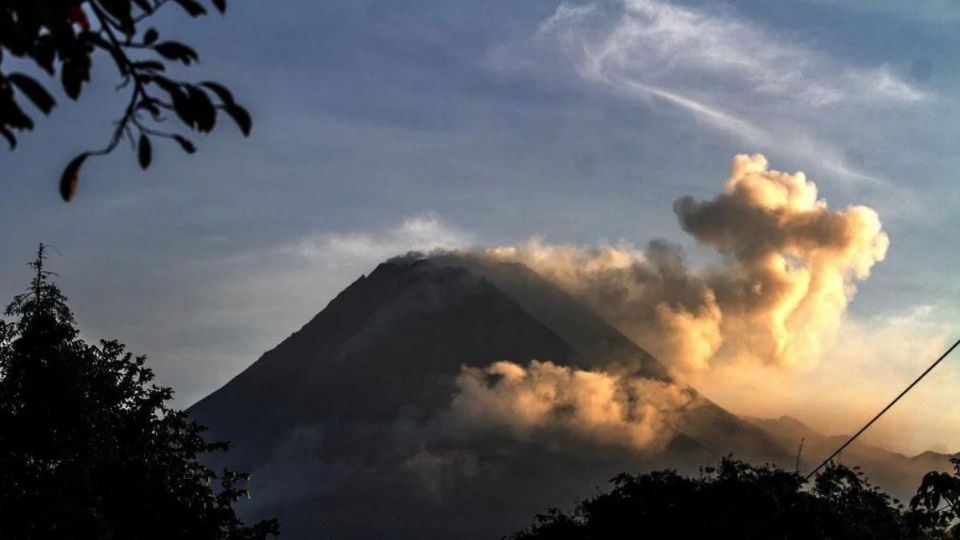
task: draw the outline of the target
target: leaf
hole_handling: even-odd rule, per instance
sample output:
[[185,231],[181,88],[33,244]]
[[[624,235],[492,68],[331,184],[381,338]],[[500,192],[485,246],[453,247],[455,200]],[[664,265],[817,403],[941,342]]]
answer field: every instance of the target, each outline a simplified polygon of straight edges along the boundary
[[177,4],[181,6],[191,17],[195,17],[206,14],[206,9],[200,4],[194,0],[174,0]]
[[145,45],[151,45],[156,42],[159,37],[159,33],[156,29],[151,27],[144,33],[143,41]]
[[148,98],[143,100],[137,104],[137,108],[140,109],[146,110],[152,114],[155,118],[160,116],[161,112],[157,104],[156,99]]
[[199,57],[195,50],[184,44],[174,41],[168,41],[156,44],[153,48],[156,52],[165,58],[171,60],[177,60],[187,65],[197,61]]
[[252,121],[248,112],[241,106],[234,104],[225,104],[224,110],[234,121],[237,124],[244,136],[249,136],[252,128]]
[[212,0],[213,4],[220,13],[224,13],[226,9],[226,0]]
[[80,154],[71,160],[64,170],[61,177],[59,186],[60,194],[64,201],[69,202],[75,195],[78,185],[79,178],[78,174],[80,169],[88,155],[86,152]]
[[206,93],[201,90],[197,87],[192,85],[185,85],[187,92],[190,104],[196,124],[196,129],[201,132],[208,133],[213,129],[216,121],[216,110]]
[[158,61],[145,60],[147,61],[136,61],[132,63],[133,66],[141,70],[158,71],[165,71],[165,65]]
[[213,81],[206,81],[199,83],[203,86],[214,92],[219,98],[224,105],[233,105],[235,102],[233,95],[227,88],[220,84]]
[[55,104],[55,100],[43,86],[30,77],[20,73],[13,73],[8,76],[9,81],[15,85],[21,92],[28,97],[33,104],[45,114],[49,114]]
[[16,148],[17,142],[15,137],[12,132],[5,127],[0,124],[0,136],[4,137],[7,141],[9,145],[11,150],[13,150]]
[[190,101],[185,93],[177,87],[170,92],[173,103],[174,109],[178,117],[188,126],[193,130],[196,126],[197,121]]
[[76,100],[80,95],[82,83],[90,80],[90,59],[85,56],[68,57],[63,63],[61,69],[61,80],[64,90],[70,98]]
[[33,48],[29,53],[39,67],[48,73],[47,74],[53,76],[55,72],[54,67],[55,49],[52,35],[43,35],[38,37]]
[[179,135],[174,135],[173,138],[181,147],[186,153],[191,154],[195,153],[196,149],[192,142],[185,138]]
[[150,165],[152,158],[152,151],[150,139],[146,134],[141,133],[138,145],[138,162],[142,169],[146,170]]
[[16,102],[11,99],[5,104],[6,110],[2,112],[7,117],[3,118],[3,122],[5,125],[18,130],[31,130],[34,126],[32,119],[25,114]]
[[159,86],[165,91],[172,96],[177,93],[183,93],[180,89],[180,84],[160,75],[154,74],[151,77],[152,81],[156,83]]
[[63,65],[61,72],[61,81],[65,92],[71,99],[76,100],[80,94],[82,81],[76,69],[73,69],[70,61],[68,60]]

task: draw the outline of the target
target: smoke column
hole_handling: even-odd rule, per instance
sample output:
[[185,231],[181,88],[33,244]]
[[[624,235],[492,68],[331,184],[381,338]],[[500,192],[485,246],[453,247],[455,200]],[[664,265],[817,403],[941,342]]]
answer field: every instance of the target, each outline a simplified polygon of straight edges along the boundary
[[824,343],[834,335],[856,290],[856,282],[867,278],[873,265],[884,258],[889,243],[876,211],[861,205],[833,211],[818,194],[816,185],[801,172],[791,174],[770,170],[764,155],[736,155],[722,193],[710,200],[700,201],[685,196],[674,202],[674,211],[683,230],[719,254],[721,263],[700,273],[689,268],[679,247],[662,240],[652,240],[643,251],[628,243],[598,247],[549,245],[535,239],[521,246],[486,249],[487,256],[523,263],[581,299],[669,366],[678,375],[692,375],[709,369],[717,363],[747,362],[756,364],[786,366],[810,365],[817,360]]

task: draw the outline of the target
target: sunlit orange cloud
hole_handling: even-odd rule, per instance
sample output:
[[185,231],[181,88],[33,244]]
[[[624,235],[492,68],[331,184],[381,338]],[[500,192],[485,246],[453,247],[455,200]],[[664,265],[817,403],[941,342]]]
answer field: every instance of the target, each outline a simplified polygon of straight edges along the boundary
[[[880,366],[881,351],[935,349],[943,342],[942,334],[926,327],[907,334],[889,331],[890,321],[875,321],[876,327],[887,325],[887,331],[879,331],[845,317],[848,305],[855,295],[857,282],[867,279],[873,266],[885,258],[889,242],[876,211],[861,205],[832,210],[820,196],[816,185],[801,172],[787,173],[771,170],[763,155],[739,155],[734,158],[721,194],[705,202],[682,196],[673,206],[682,229],[719,255],[717,265],[699,270],[689,268],[679,247],[658,239],[641,249],[628,242],[594,247],[549,244],[536,238],[522,245],[484,249],[485,256],[523,263],[582,300],[669,367],[675,378],[693,385],[734,412],[758,416],[796,415],[830,433],[849,432],[893,395],[890,387],[910,380],[907,374],[890,375],[887,371],[899,365],[891,360]],[[933,444],[931,437],[910,437],[898,432],[896,414],[871,435],[911,450]],[[939,439],[946,444],[960,443],[960,435]],[[860,390],[854,393],[844,392],[844,387]],[[887,374],[881,381],[874,375]]]
[[620,445],[638,450],[656,450],[668,443],[673,433],[670,428],[679,410],[693,399],[693,395],[678,385],[650,379],[632,377],[612,371],[584,370],[533,360],[527,366],[507,361],[498,361],[484,368],[464,367],[456,380],[457,392],[452,403],[452,409],[462,423],[502,427],[521,437],[530,437],[545,430],[563,430],[603,443]]
[[701,243],[716,250],[723,257],[720,265],[699,273],[687,267],[680,249],[663,241],[653,241],[642,251],[627,243],[603,247],[554,246],[535,240],[521,246],[488,249],[489,256],[521,262],[578,296],[667,364],[678,376],[689,377],[722,363],[745,362],[790,366],[814,363],[819,358],[823,342],[834,334],[855,292],[855,282],[867,278],[873,265],[884,258],[889,243],[876,212],[862,205],[834,211],[818,196],[817,187],[800,172],[791,174],[770,170],[763,155],[737,155],[722,193],[708,202],[683,196],[673,205],[681,227]]
[[[920,306],[901,313],[858,319],[848,317],[841,322],[835,339],[825,342],[820,363],[809,368],[785,369],[775,366],[740,363],[718,366],[703,374],[697,382],[697,388],[735,413],[751,416],[777,416],[785,414],[799,418],[828,434],[851,434],[875,414],[921,372],[955,339],[956,330],[931,306]],[[890,411],[863,436],[864,441],[911,455],[930,449],[951,453],[960,449],[960,403],[953,398],[960,383],[960,373],[948,359]]]

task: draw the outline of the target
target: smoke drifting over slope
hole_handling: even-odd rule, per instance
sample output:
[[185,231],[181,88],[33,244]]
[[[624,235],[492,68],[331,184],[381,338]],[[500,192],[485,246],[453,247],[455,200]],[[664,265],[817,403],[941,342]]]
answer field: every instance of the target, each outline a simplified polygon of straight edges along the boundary
[[872,266],[884,258],[889,243],[875,210],[855,205],[839,211],[831,210],[802,172],[791,174],[770,170],[763,155],[738,155],[733,159],[730,175],[721,194],[706,202],[683,196],[673,206],[682,229],[722,256],[722,264],[699,273],[687,267],[679,247],[657,239],[642,251],[629,244],[589,248],[566,245],[554,246],[535,240],[521,246],[488,249],[486,255],[523,263],[585,301],[681,375],[702,372],[718,362],[746,362],[773,365],[797,365],[815,361],[824,343],[836,330],[855,291],[855,283],[868,277]]
[[452,403],[452,410],[466,424],[503,428],[522,438],[530,438],[548,431],[561,431],[598,442],[614,444],[639,450],[656,450],[669,442],[671,421],[694,396],[678,385],[611,372],[584,370],[533,360],[527,367],[508,361],[496,362],[485,368],[464,367],[456,381],[457,391]]

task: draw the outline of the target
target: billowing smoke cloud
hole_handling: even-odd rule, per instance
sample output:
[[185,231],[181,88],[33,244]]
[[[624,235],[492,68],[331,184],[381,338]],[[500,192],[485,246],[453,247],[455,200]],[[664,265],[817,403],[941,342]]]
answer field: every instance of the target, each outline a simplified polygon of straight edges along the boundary
[[670,422],[695,395],[689,390],[673,384],[611,372],[583,370],[534,360],[526,366],[507,361],[496,362],[485,368],[464,367],[456,380],[457,392],[452,403],[452,410],[463,423],[474,426],[505,428],[519,438],[534,438],[538,435],[560,432],[596,442],[619,445],[640,450],[657,449],[675,435]]
[[712,200],[698,201],[688,196],[675,201],[674,210],[682,228],[702,244],[713,248],[723,257],[720,265],[699,273],[687,267],[680,248],[663,241],[653,241],[642,251],[626,243],[603,247],[551,246],[535,240],[522,246],[488,249],[489,256],[522,262],[579,297],[679,373],[703,372],[716,362],[749,362],[778,365],[810,364],[816,360],[823,345],[836,330],[855,291],[855,282],[867,278],[873,265],[884,258],[889,243],[875,211],[861,205],[834,212],[818,195],[816,185],[801,172],[791,174],[770,170],[763,155],[737,155],[722,193]]

